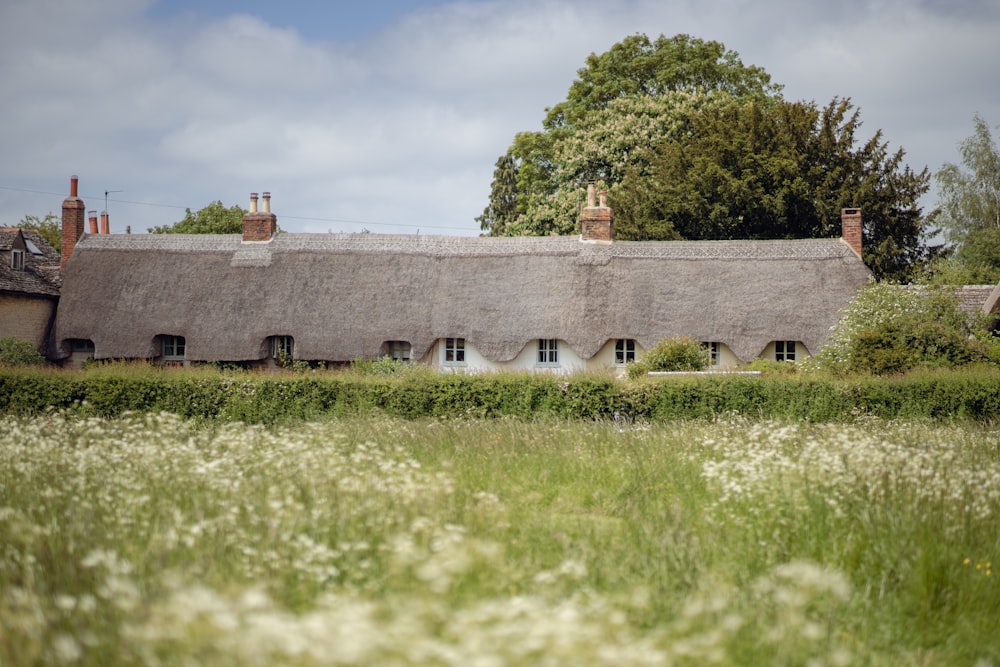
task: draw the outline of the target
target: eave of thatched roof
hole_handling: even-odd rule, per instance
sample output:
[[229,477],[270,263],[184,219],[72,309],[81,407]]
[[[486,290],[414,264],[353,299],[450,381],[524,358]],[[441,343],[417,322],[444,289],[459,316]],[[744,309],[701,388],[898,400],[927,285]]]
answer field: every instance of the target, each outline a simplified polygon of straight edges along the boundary
[[753,359],[772,340],[798,340],[813,352],[824,343],[839,310],[871,273],[841,240],[582,243],[576,238],[486,238],[353,234],[281,234],[268,243],[241,243],[241,236],[134,235],[84,236],[65,268],[63,292],[56,324],[56,343],[77,337],[94,341],[97,357],[154,357],[153,340],[158,333],[185,336],[189,360],[247,360],[265,357],[265,339],[273,335],[293,335],[296,358],[344,360],[377,356],[386,340],[410,341],[413,358],[421,358],[440,337],[463,337],[489,360],[510,361],[531,341],[540,337],[564,339],[582,358],[591,358],[611,338],[633,338],[646,348],[665,336],[682,335],[725,343],[741,360]]

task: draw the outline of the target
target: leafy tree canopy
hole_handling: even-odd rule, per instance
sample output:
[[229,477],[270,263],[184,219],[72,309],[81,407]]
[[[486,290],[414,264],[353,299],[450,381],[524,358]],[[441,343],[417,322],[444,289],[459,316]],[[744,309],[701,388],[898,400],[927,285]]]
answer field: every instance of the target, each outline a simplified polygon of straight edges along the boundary
[[247,211],[236,205],[226,209],[221,201],[215,201],[196,212],[186,209],[184,218],[180,221],[171,225],[156,226],[147,230],[151,233],[206,234],[237,234],[242,232],[242,218]]
[[860,117],[849,100],[836,98],[823,108],[811,103],[785,101],[765,70],[743,64],[737,55],[717,42],[707,42],[685,35],[651,40],[634,34],[601,55],[590,55],[564,101],[547,111],[542,131],[518,133],[495,173],[490,203],[479,220],[484,232],[493,235],[539,235],[575,233],[584,187],[592,181],[607,191],[616,216],[616,238],[639,240],[670,239],[796,238],[839,235],[841,207],[862,207],[864,218],[865,261],[879,277],[905,280],[939,251],[926,243],[932,232],[916,201],[928,190],[928,171],[915,172],[903,163],[904,151],[890,151],[879,130],[868,141],[859,141]]
[[960,142],[961,166],[950,163],[943,165],[936,175],[940,198],[940,216],[938,221],[952,242],[961,245],[970,232],[988,228],[1000,228],[1000,153],[986,121],[978,115],[974,117],[974,134]]
[[495,178],[490,204],[479,219],[484,231],[492,235],[561,234],[574,229],[580,189],[594,180],[612,186],[632,163],[641,163],[645,154],[662,137],[681,128],[681,119],[694,108],[732,97],[777,98],[781,87],[771,84],[769,75],[761,68],[744,66],[737,54],[717,42],[707,42],[685,35],[651,41],[644,35],[632,35],[601,55],[591,54],[568,91],[567,99],[547,111],[542,131],[519,133],[504,157],[509,160],[503,173],[508,180],[513,173],[517,186],[513,213],[494,224],[495,211],[506,210],[501,203],[506,186]]
[[570,88],[566,100],[549,109],[543,125],[547,129],[574,124],[579,117],[592,110],[606,108],[612,101],[625,97],[660,97],[676,91],[693,95],[721,92],[737,97],[778,96],[782,87],[771,83],[769,73],[755,66],[745,66],[736,52],[729,50],[720,42],[701,40],[682,33],[668,39],[662,35],[652,42],[646,35],[636,34],[626,38],[601,55],[591,54]]
[[23,218],[18,226],[23,229],[29,229],[37,231],[56,251],[61,250],[61,239],[62,235],[61,226],[61,219],[50,212],[43,218],[32,215],[28,215]]
[[[821,109],[814,103],[778,101],[765,104],[755,100],[734,100],[727,104],[702,108],[686,117],[686,130],[677,138],[664,138],[647,167],[627,174],[611,192],[616,212],[616,236],[636,240],[680,237],[687,239],[751,239],[832,237],[840,234],[840,210],[846,207],[861,207],[864,218],[864,260],[878,277],[905,280],[938,252],[925,243],[930,231],[917,201],[928,190],[929,175],[926,169],[917,174],[903,164],[904,150],[891,151],[879,132],[863,143],[855,141],[861,118],[848,100],[835,99]],[[664,221],[669,221],[674,230],[666,230]]]
[[941,205],[935,222],[941,226],[956,252],[951,258],[935,267],[940,278],[958,283],[994,283],[1000,280],[1000,151],[986,121],[977,115],[974,119],[974,134],[960,143],[961,165],[945,163],[935,176]]

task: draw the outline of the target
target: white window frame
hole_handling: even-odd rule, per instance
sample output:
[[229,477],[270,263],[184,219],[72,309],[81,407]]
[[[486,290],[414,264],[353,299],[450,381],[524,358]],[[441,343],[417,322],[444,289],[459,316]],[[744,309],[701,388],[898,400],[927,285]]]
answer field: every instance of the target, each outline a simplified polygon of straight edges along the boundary
[[168,335],[161,335],[161,347],[162,359],[166,361],[184,361],[186,352],[186,340],[184,336]]
[[794,362],[796,359],[796,341],[775,341],[775,360],[783,362]]
[[445,338],[442,347],[442,361],[443,365],[452,366],[462,366],[466,365],[466,342],[464,338]]
[[536,363],[540,366],[559,366],[559,356],[558,339],[538,339],[538,351]]
[[11,255],[11,269],[15,271],[23,271],[24,269],[25,256],[23,250],[13,249]]
[[636,360],[636,341],[633,339],[617,339],[615,346],[615,366],[623,366]]
[[287,359],[292,359],[294,348],[294,340],[292,336],[288,335],[276,335],[270,337],[270,357],[277,360],[283,357]]

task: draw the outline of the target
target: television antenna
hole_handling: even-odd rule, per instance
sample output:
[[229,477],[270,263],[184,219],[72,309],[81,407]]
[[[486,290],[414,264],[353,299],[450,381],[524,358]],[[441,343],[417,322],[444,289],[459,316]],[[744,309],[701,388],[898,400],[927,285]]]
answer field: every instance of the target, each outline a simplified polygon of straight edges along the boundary
[[114,193],[119,193],[124,191],[122,190],[105,190],[104,194],[105,198],[105,203],[104,212],[109,213],[108,203],[109,199],[109,194]]

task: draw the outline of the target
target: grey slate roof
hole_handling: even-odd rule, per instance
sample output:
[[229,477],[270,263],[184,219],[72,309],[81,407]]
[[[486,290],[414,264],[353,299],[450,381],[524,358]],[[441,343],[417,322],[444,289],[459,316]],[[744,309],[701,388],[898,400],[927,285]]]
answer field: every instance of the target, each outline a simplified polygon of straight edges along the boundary
[[683,335],[727,344],[741,360],[753,359],[771,340],[798,340],[813,353],[826,341],[830,328],[856,288],[868,282],[871,274],[846,243],[838,239],[757,241],[642,242],[584,243],[577,237],[498,238],[348,234],[280,234],[268,243],[243,243],[239,235],[84,235],[65,268],[63,291],[56,323],[56,342],[67,355],[66,340],[76,338],[93,340],[98,358],[157,356],[152,341],[157,334],[184,335],[189,360],[236,360],[263,359],[268,335],[292,335],[297,358],[342,361],[379,355],[383,341],[409,341],[417,360],[441,337],[463,337],[487,358],[499,362],[513,359],[532,339],[562,338],[583,358],[590,358],[611,338],[634,338],[645,348],[666,336]]
[[[0,293],[48,297],[58,297],[61,283],[60,264],[61,258],[59,253],[35,230],[7,227],[1,227],[0,235]],[[24,269],[15,271],[11,268],[10,253],[15,249],[24,251]]]

